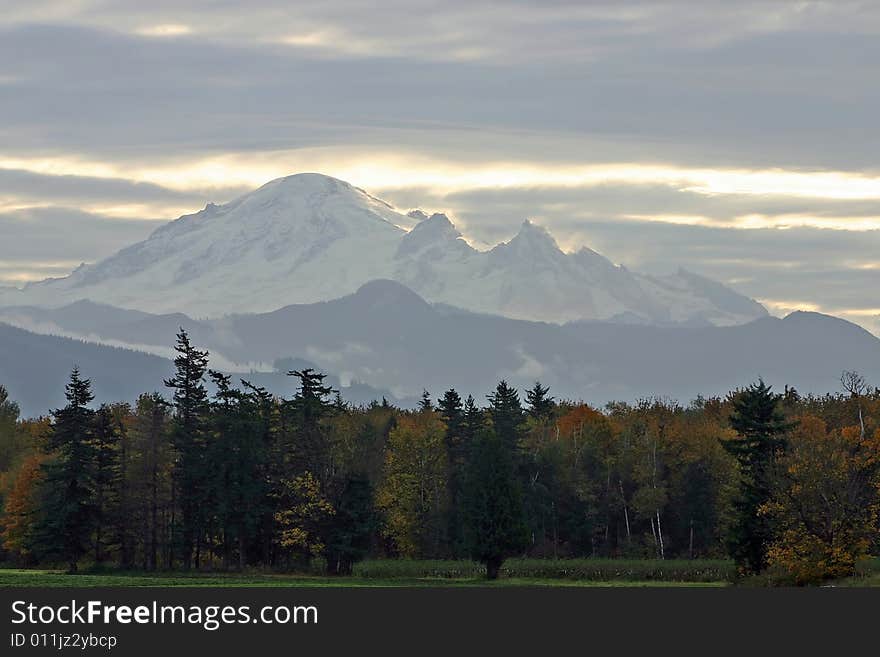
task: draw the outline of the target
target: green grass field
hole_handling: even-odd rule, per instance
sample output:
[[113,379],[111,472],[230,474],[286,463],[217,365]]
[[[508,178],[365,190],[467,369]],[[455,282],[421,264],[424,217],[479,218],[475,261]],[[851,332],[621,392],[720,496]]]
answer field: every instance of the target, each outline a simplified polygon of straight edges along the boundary
[[480,578],[448,578],[444,577],[400,578],[327,577],[302,575],[262,575],[208,574],[190,575],[170,574],[117,573],[68,575],[60,571],[1,569],[0,574],[0,587],[163,587],[167,586],[186,587],[424,587],[432,586],[451,587],[489,586],[494,587],[632,587],[697,586],[724,586],[725,582],[674,582],[652,581],[605,581],[538,578],[502,578],[492,583]]
[[[721,587],[730,585],[734,578],[734,568],[731,562],[723,560],[665,560],[581,559],[509,559],[503,566],[500,579],[488,583],[479,564],[467,561],[397,560],[373,560],[357,564],[353,577],[330,577],[314,573],[297,574],[260,572],[233,573],[211,572],[188,573],[168,572],[88,571],[71,576],[60,570],[0,568],[0,587],[162,587],[167,586],[190,587],[422,587],[431,586],[456,587]],[[880,586],[880,559],[861,563],[857,576],[830,584],[837,586]]]
[[329,577],[316,574],[279,574],[262,572],[242,573],[158,573],[85,570],[77,575],[69,575],[59,570],[0,569],[0,587],[21,586],[59,587],[122,586],[176,586],[193,587],[212,586],[233,587],[248,586],[271,587],[408,587],[441,586],[447,587],[480,586],[504,587],[517,586],[569,587],[674,586],[723,586],[729,583],[732,573],[730,562],[709,560],[673,561],[585,559],[556,560],[512,559],[505,562],[500,579],[491,583],[484,579],[482,567],[470,561],[395,560],[375,560],[357,564],[353,577]]

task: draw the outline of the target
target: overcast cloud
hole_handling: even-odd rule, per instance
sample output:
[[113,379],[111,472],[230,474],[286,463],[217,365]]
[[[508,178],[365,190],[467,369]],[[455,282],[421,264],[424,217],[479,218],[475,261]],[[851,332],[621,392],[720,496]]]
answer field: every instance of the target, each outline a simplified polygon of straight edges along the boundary
[[159,222],[232,197],[275,176],[308,170],[337,175],[404,208],[447,210],[475,243],[508,238],[526,216],[546,224],[566,249],[587,244],[629,267],[659,272],[685,265],[764,301],[774,313],[800,307],[840,314],[880,333],[880,165],[880,86],[880,4],[873,2],[466,2],[462,0],[297,2],[0,1],[0,285],[64,273],[70,264],[98,259],[149,233]]

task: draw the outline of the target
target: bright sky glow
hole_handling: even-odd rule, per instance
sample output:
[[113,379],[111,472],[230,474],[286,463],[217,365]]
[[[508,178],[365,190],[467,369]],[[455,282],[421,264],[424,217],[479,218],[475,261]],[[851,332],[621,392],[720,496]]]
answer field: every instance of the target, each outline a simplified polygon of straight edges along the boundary
[[[314,152],[310,153],[276,153],[259,156],[236,154],[178,162],[133,165],[66,157],[18,158],[0,157],[0,168],[19,170],[48,175],[74,175],[126,180],[138,183],[152,183],[172,190],[185,191],[247,187],[253,188],[294,171],[318,171],[332,175],[374,192],[402,188],[425,188],[437,195],[468,190],[543,187],[589,187],[612,184],[658,184],[709,196],[719,196],[728,194],[838,200],[880,200],[880,177],[842,172],[689,168],[631,163],[612,163],[570,167],[503,162],[462,165],[447,161],[433,161],[401,154],[340,156]],[[805,215],[788,215],[769,217],[754,212],[724,222],[700,215],[638,214],[628,215],[633,219],[682,225],[705,225],[743,229],[809,227],[825,229],[863,231],[880,230],[880,214],[876,217],[821,217]],[[161,210],[144,205],[90,206],[87,210],[116,216],[137,217],[146,212],[152,217],[162,216],[162,210],[172,215],[187,208],[164,205]]]

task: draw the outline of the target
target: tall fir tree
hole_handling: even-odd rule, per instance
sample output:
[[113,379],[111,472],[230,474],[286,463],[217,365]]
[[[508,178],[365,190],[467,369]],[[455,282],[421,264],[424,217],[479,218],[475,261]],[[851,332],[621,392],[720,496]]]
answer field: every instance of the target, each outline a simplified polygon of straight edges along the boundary
[[542,386],[540,382],[536,381],[533,387],[527,391],[526,395],[527,411],[529,416],[540,421],[547,420],[552,414],[555,408],[555,401],[553,397],[548,395],[549,391],[549,387]]
[[378,526],[378,522],[373,505],[374,494],[372,485],[367,477],[361,474],[353,473],[347,477],[342,486],[341,494],[335,505],[335,514],[331,517],[326,550],[326,561],[328,573],[336,575],[351,575],[354,564],[364,559],[370,548],[372,537]]
[[450,501],[448,519],[447,538],[451,555],[456,558],[464,556],[464,540],[463,519],[461,510],[463,497],[464,471],[467,460],[470,443],[464,431],[465,413],[461,398],[455,389],[451,388],[445,392],[443,397],[438,401],[438,408],[446,426],[445,439],[447,458],[449,497]]
[[171,436],[172,444],[177,452],[177,461],[175,465],[173,494],[180,509],[180,547],[184,568],[199,567],[205,520],[205,505],[208,488],[205,454],[206,446],[206,424],[209,408],[207,391],[204,384],[208,363],[208,352],[199,350],[192,346],[186,331],[182,327],[178,334],[175,349],[177,353],[174,363],[176,370],[175,376],[165,381],[165,385],[173,390],[174,418]]
[[[100,564],[104,561],[105,549],[117,543],[120,537],[118,530],[120,485],[122,481],[121,464],[119,448],[121,439],[121,430],[111,407],[103,404],[95,414],[92,436],[93,457],[94,517],[94,559],[96,564]],[[116,528],[117,531],[109,532],[109,528]]]
[[253,384],[248,380],[241,381],[248,394],[248,404],[254,416],[253,432],[260,455],[258,459],[254,476],[263,489],[258,508],[253,511],[257,518],[257,528],[251,540],[253,554],[258,555],[263,563],[271,565],[274,561],[273,547],[275,544],[274,503],[278,498],[283,472],[283,463],[278,442],[278,437],[280,430],[280,415],[275,398],[265,388]]
[[241,571],[247,563],[249,538],[259,531],[268,492],[265,476],[266,445],[258,407],[261,399],[232,388],[230,377],[211,370],[210,374],[217,391],[212,404],[211,428],[212,436],[208,449],[212,487],[211,499],[216,510],[216,520],[221,533],[221,549],[224,567],[228,569],[237,553],[237,566]]
[[515,452],[519,441],[520,431],[524,416],[518,392],[515,388],[510,387],[505,380],[501,380],[493,393],[488,396],[490,404],[488,411],[495,433],[511,453]]
[[794,426],[786,420],[780,408],[781,396],[772,392],[771,387],[760,381],[733,395],[731,399],[733,408],[729,421],[739,438],[724,441],[725,448],[736,458],[740,468],[740,482],[738,494],[734,502],[734,517],[728,538],[728,548],[731,556],[743,572],[758,573],[767,566],[767,550],[772,537],[772,527],[768,516],[760,510],[771,498],[776,460],[783,454],[786,445],[785,434]]
[[332,403],[329,399],[333,392],[333,388],[324,384],[325,375],[310,368],[290,371],[287,375],[297,377],[300,381],[300,387],[295,397],[286,404],[293,433],[290,457],[291,475],[295,476],[307,471],[318,477],[319,481],[327,481],[329,473],[329,445],[323,420],[332,413]]
[[172,453],[168,438],[170,419],[169,405],[159,393],[141,394],[136,403],[131,432],[132,448],[136,455],[136,472],[131,473],[135,482],[132,490],[138,508],[140,541],[142,546],[142,563],[145,570],[156,571],[163,560],[167,567],[171,566],[171,544],[164,540],[167,529],[167,519],[171,498],[171,485],[169,472],[172,462]]
[[90,380],[81,378],[78,368],[73,368],[66,389],[67,406],[53,412],[54,420],[48,442],[48,448],[53,457],[45,466],[44,490],[46,495],[37,536],[44,557],[62,559],[68,566],[69,572],[76,572],[80,560],[90,548],[95,513],[93,468],[94,462],[93,432],[95,411],[87,407],[93,399]]
[[464,404],[462,418],[462,434],[465,440],[468,444],[472,444],[477,435],[484,427],[484,413],[477,405],[472,395],[468,395]]
[[438,400],[438,409],[447,427],[447,435],[456,436],[461,436],[462,425],[464,418],[464,412],[462,400],[460,396],[453,387],[444,393],[443,397]]
[[137,480],[133,467],[134,453],[129,428],[130,421],[133,416],[133,409],[128,402],[110,404],[109,407],[117,434],[117,488],[111,515],[112,540],[118,545],[118,563],[122,569],[131,569],[134,565],[134,544],[141,529],[136,520],[137,499],[133,493],[133,486]]
[[222,554],[224,568],[228,569],[231,564],[233,545],[236,539],[237,517],[241,510],[239,484],[236,475],[236,467],[238,443],[242,429],[239,425],[237,391],[231,387],[231,377],[209,369],[208,374],[215,389],[214,397],[211,401],[210,423],[207,429],[210,437],[206,444],[205,465],[207,480],[207,492],[206,501],[213,512],[207,522],[221,535],[219,550]]
[[487,579],[496,580],[504,560],[525,547],[527,540],[527,529],[524,517],[520,491],[514,475],[514,468],[510,451],[493,431],[486,429],[477,436],[468,469],[463,505],[467,546],[472,558],[486,566]]

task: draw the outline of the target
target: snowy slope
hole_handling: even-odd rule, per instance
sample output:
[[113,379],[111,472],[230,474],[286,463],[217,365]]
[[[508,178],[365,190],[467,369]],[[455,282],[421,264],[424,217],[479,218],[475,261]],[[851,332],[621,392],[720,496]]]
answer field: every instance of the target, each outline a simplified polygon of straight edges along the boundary
[[365,281],[385,275],[387,264],[405,230],[394,224],[413,221],[345,182],[315,174],[305,174],[276,180],[226,205],[210,205],[198,213],[184,216],[159,228],[148,238],[95,265],[79,268],[67,278],[30,285],[24,291],[27,303],[52,305],[84,298],[120,307],[155,312],[184,311],[193,316],[210,316],[235,311],[269,311],[289,303],[319,301],[348,294]]
[[564,253],[547,230],[526,220],[513,238],[485,252],[475,250],[466,243],[445,215],[435,214],[421,222],[402,241],[395,258],[396,267],[392,277],[429,299],[472,310],[493,313],[513,318],[559,322],[582,319],[616,319],[649,324],[673,324],[686,323],[726,325],[741,324],[767,314],[761,305],[722,285],[682,270],[668,277],[651,277],[632,273],[586,247],[573,254]]
[[20,291],[0,291],[0,305],[61,306],[80,299],[155,313],[184,312],[193,317],[215,317],[233,313],[268,312],[293,303],[312,303],[350,294],[372,279],[396,279],[431,301],[515,318],[559,322],[582,319],[615,319],[636,323],[740,324],[767,314],[762,306],[717,283],[681,270],[669,277],[649,277],[633,273],[586,248],[571,254],[562,252],[546,229],[526,221],[513,239],[484,252],[470,247],[445,214],[402,213],[348,183],[318,174],[301,174],[275,180],[224,206],[209,205],[198,213],[184,216],[161,227],[148,238],[94,265],[80,267],[67,277],[32,284]]

